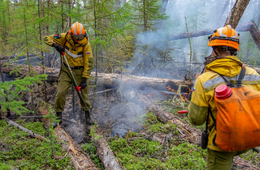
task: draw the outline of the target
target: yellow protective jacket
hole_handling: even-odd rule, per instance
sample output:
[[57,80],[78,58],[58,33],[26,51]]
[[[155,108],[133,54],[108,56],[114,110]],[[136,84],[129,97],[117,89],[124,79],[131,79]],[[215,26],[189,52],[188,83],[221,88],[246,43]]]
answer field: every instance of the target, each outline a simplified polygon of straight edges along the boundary
[[[190,122],[194,125],[201,125],[205,123],[208,115],[208,109],[211,108],[213,116],[216,120],[217,110],[214,99],[214,93],[217,86],[221,84],[225,84],[223,78],[219,76],[216,72],[222,75],[230,82],[234,84],[238,78],[241,69],[242,63],[237,57],[233,56],[228,57],[214,60],[214,61],[206,66],[206,72],[200,75],[197,79],[194,87],[194,91],[192,95],[191,102],[188,109],[188,118]],[[260,91],[260,77],[258,73],[252,68],[246,67],[246,73],[241,85],[249,87],[255,90]],[[209,115],[208,129],[212,129],[209,133],[208,144],[208,148],[217,151],[223,151],[218,147],[213,145],[213,139],[216,133],[216,130],[212,119]],[[209,71],[211,70],[215,71],[215,72]]]
[[[75,44],[71,37],[68,33],[60,33],[62,34],[57,34],[44,37],[44,41],[47,45],[52,46],[54,42],[55,43],[58,44],[64,48],[66,59],[67,57],[68,62],[71,67],[76,66],[84,66],[82,77],[89,78],[92,70],[93,68],[93,60],[92,51],[88,39],[86,38],[76,43]],[[65,64],[66,62],[63,56],[62,59]]]

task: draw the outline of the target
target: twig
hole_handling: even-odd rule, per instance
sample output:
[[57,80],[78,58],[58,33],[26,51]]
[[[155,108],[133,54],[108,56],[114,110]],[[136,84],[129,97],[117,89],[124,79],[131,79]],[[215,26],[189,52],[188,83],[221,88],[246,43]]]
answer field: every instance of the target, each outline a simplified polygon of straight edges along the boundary
[[27,139],[17,134],[17,136],[25,140],[27,140]]
[[[101,91],[95,93],[95,94],[99,94],[107,92],[114,90],[115,89],[109,89]],[[90,96],[94,95],[94,93],[89,93],[91,94],[87,94]]]
[[131,75],[136,69],[138,65],[144,61],[145,57],[143,57],[143,58],[134,68],[129,74]]
[[151,138],[155,133],[156,132],[152,132],[149,136],[145,137],[145,138],[149,140],[149,138]]
[[[34,118],[45,118],[42,116],[21,116],[20,119]],[[77,124],[77,122],[74,122],[63,118],[62,120],[72,123]]]
[[6,118],[5,119],[7,123],[16,127],[25,132],[28,132],[28,136],[39,139],[42,141],[47,139],[46,138],[35,133],[29,130],[14,122]]
[[177,129],[181,135],[184,135],[178,127]]
[[117,134],[119,138],[123,138],[122,137],[119,133],[115,133]]
[[190,47],[190,60],[189,75],[189,80],[191,81],[192,80],[191,75],[191,70],[192,56],[193,50],[192,52],[192,47],[190,37],[190,33],[189,35],[187,20],[185,16],[185,21],[187,33]]

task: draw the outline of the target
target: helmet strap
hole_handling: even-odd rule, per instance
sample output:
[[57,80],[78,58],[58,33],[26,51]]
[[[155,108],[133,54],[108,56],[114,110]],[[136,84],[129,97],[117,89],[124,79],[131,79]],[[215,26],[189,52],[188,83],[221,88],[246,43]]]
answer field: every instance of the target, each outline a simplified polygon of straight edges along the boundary
[[233,50],[229,49],[230,53],[232,56],[236,56],[237,54],[237,50]]
[[215,58],[218,59],[220,58],[214,47],[213,46],[213,50],[216,55]]

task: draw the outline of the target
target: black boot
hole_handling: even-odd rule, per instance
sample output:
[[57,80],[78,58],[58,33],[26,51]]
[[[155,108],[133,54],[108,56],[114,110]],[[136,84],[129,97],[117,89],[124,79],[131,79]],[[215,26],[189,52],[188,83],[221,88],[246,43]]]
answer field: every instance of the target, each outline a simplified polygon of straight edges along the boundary
[[95,123],[95,122],[91,120],[90,116],[90,112],[89,111],[85,111],[85,117],[87,126],[88,125],[94,125]]
[[[59,125],[63,124],[62,123],[62,112],[56,112],[57,121],[58,119],[59,121]],[[57,127],[58,125],[58,123],[57,122],[53,122],[53,128]]]

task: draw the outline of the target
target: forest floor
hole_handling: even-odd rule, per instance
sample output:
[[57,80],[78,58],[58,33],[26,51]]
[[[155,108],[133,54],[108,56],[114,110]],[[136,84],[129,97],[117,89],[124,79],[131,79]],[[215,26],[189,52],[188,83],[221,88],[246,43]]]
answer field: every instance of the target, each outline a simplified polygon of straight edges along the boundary
[[[207,165],[206,160],[206,150],[201,149],[199,145],[194,142],[186,140],[183,134],[177,125],[169,123],[163,123],[159,121],[153,112],[148,110],[142,114],[135,116],[130,124],[138,124],[142,126],[134,132],[129,129],[125,136],[119,134],[113,135],[109,135],[107,126],[102,126],[103,119],[98,121],[98,125],[94,125],[90,131],[91,140],[87,143],[77,141],[82,149],[89,155],[92,160],[100,169],[105,169],[97,154],[97,150],[94,144],[95,131],[99,131],[107,141],[110,147],[121,165],[127,169],[157,169],[165,170],[168,169],[206,169]],[[46,128],[46,123],[37,121],[38,119],[15,119],[16,123],[46,138],[46,140],[41,140],[29,137],[27,132],[24,132],[10,124],[9,126],[5,120],[0,120],[0,170],[17,169],[73,169],[69,158],[69,154],[61,148],[61,142],[56,139],[52,127]],[[196,127],[191,125],[188,121],[186,115],[178,115],[177,111],[181,109],[187,109],[188,102],[180,102],[181,98],[172,97],[174,98],[156,103],[168,112],[177,116],[186,124],[201,131],[205,130],[205,125]],[[235,158],[232,169],[260,169],[260,153],[249,151]],[[108,102],[115,103],[109,93],[108,98],[102,96],[98,99],[101,103],[95,104],[105,108],[96,107],[99,113],[104,113],[111,118],[115,116],[114,122],[109,120],[102,114],[98,115],[104,118],[108,124],[121,121],[117,110],[127,105],[117,105],[110,110],[117,113],[112,116],[105,111],[107,104],[101,102],[101,99]],[[125,108],[134,108],[138,112],[137,106],[132,104]],[[50,97],[53,99],[56,87],[52,86],[53,91]],[[70,119],[69,114],[65,115],[65,119]],[[71,99],[66,100],[72,103]],[[72,111],[72,106],[68,106]],[[96,119],[97,115],[92,117]],[[126,115],[120,115],[123,117]]]
[[[121,136],[108,137],[106,138],[111,148],[121,165],[127,169],[206,169],[206,150],[201,149],[200,146],[189,143],[181,138],[177,126],[169,123],[165,124],[158,121],[156,117],[152,112],[149,112],[141,118],[136,118],[137,121],[142,120],[143,126],[143,130],[137,133],[129,131],[123,139]],[[33,131],[38,134],[44,136],[50,140],[42,141],[38,139],[28,137],[27,133],[22,131],[11,125],[9,125],[3,120],[0,121],[0,169],[72,169],[67,153],[61,149],[60,144],[43,126],[43,122],[28,122],[18,119],[16,122],[28,129]],[[90,143],[80,144],[81,148],[87,153],[88,153],[93,161],[100,169],[104,169],[96,153],[96,149],[93,141],[88,142]],[[251,150],[240,156],[260,169],[260,154]],[[252,169],[249,167],[239,166],[235,162],[232,169]],[[143,137],[146,134],[150,134],[153,133],[153,138],[147,139]],[[188,119],[182,116],[184,121]],[[99,127],[94,126],[94,129]]]

